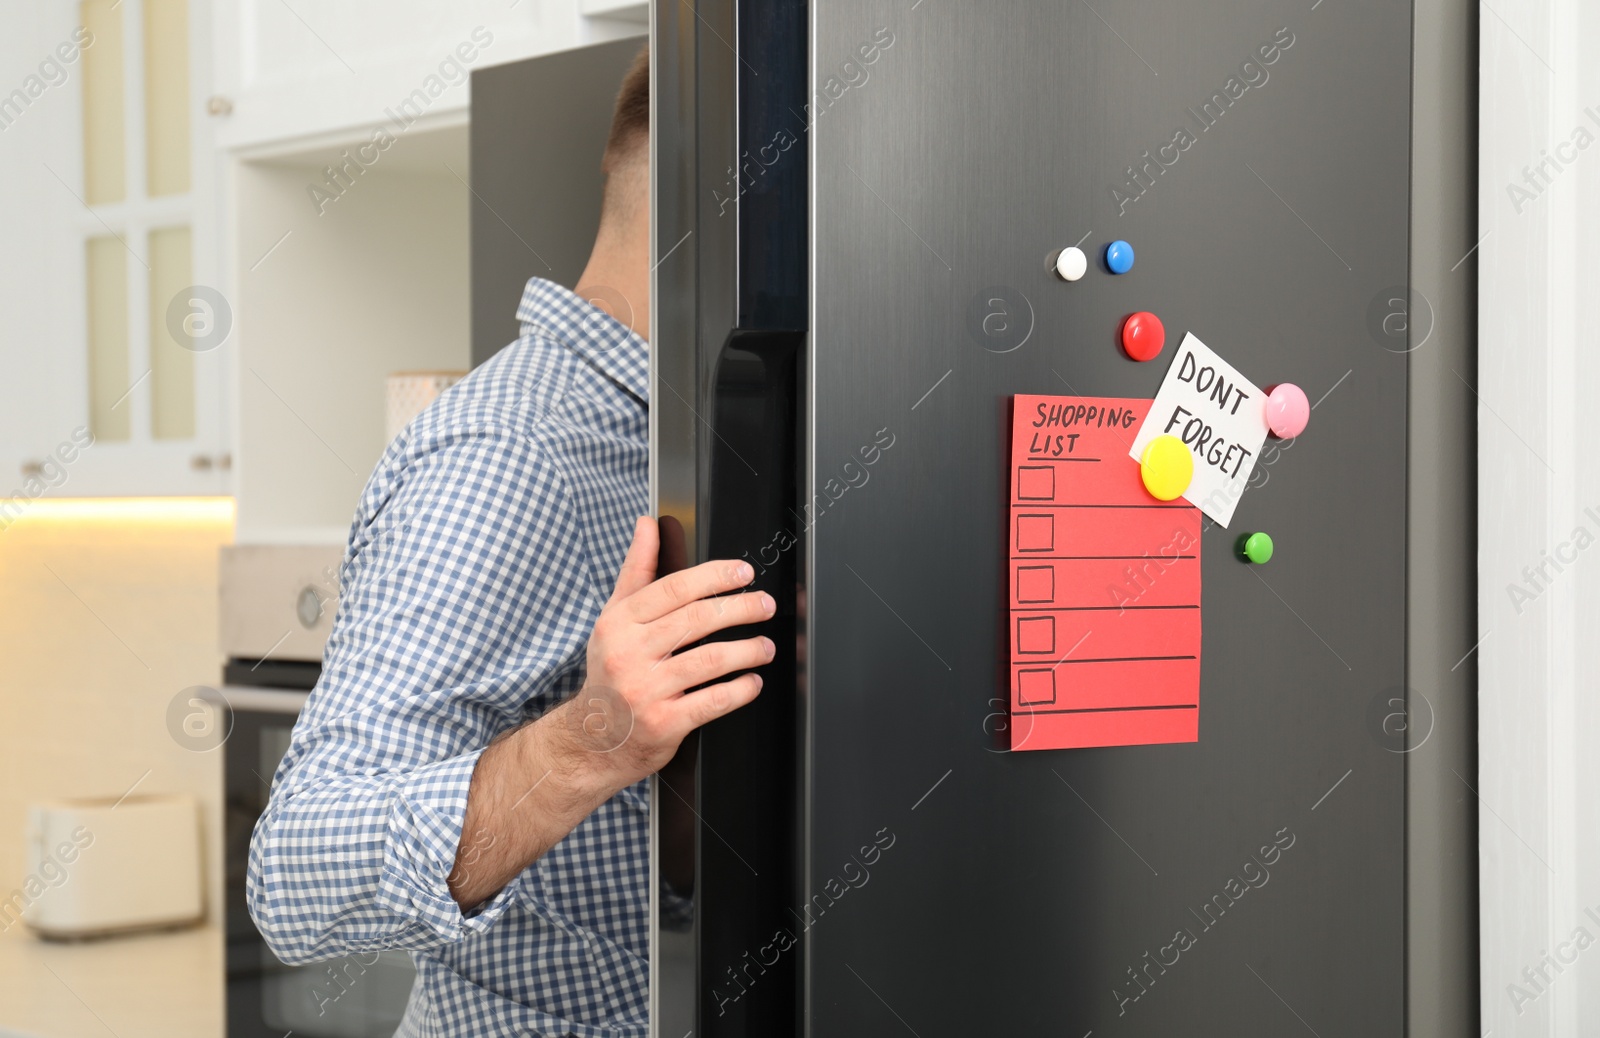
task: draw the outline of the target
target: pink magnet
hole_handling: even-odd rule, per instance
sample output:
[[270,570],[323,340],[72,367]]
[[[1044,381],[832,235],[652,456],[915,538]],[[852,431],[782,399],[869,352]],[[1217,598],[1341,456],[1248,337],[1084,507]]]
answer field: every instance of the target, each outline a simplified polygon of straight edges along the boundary
[[1298,386],[1288,383],[1275,385],[1270,391],[1266,405],[1266,417],[1269,428],[1273,435],[1282,439],[1294,438],[1301,434],[1308,424],[1310,408],[1306,395]]

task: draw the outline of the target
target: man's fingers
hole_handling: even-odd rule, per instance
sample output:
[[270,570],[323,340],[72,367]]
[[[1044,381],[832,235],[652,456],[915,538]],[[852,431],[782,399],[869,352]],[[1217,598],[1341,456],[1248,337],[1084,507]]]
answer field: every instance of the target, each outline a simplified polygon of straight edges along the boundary
[[725,682],[682,695],[674,704],[678,709],[684,734],[752,702],[760,692],[762,682],[758,674],[750,673]]
[[666,576],[633,593],[623,607],[623,616],[636,623],[650,623],[692,602],[745,586],[753,579],[754,573],[750,564],[740,561],[718,560],[704,563]]
[[767,592],[747,592],[703,599],[685,606],[649,625],[646,644],[652,652],[667,655],[719,631],[735,626],[757,623],[770,619],[775,610],[775,602]]
[[645,515],[637,520],[633,538],[620,570],[614,590],[608,602],[615,602],[634,594],[651,584],[655,580],[659,542],[659,532],[656,521]]
[[678,689],[693,687],[737,671],[752,669],[770,662],[774,654],[774,645],[770,639],[758,637],[743,640],[711,642],[670,658],[663,665],[670,675]]

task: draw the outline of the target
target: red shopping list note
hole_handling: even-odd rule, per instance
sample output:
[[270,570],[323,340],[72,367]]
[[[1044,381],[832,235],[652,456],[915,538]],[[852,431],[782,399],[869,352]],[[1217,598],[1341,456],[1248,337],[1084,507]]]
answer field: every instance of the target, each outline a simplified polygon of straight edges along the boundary
[[1138,465],[1127,454],[1152,401],[1138,399],[1018,395],[1013,398],[1009,519],[1010,749],[1035,750],[1197,741],[1201,638],[1200,511],[1184,501],[1160,502],[1144,489]]

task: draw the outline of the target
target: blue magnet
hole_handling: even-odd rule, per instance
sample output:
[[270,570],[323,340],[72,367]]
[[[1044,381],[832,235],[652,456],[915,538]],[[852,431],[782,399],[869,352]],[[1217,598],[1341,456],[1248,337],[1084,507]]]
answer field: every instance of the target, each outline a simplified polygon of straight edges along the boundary
[[1105,261],[1112,274],[1125,274],[1133,267],[1135,259],[1134,251],[1131,245],[1123,240],[1115,240],[1107,246],[1105,252]]

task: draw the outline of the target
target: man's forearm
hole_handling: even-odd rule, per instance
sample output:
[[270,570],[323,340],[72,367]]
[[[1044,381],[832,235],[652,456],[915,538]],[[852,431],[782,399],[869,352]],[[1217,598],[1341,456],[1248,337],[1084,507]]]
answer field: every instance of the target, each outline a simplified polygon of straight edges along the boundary
[[766,636],[703,642],[718,631],[771,619],[776,601],[766,592],[740,592],[756,575],[750,563],[717,559],[656,579],[658,544],[656,523],[641,517],[611,596],[595,622],[587,647],[584,690],[538,720],[496,740],[479,757],[470,783],[455,863],[446,885],[458,907],[468,911],[492,896],[558,842],[617,791],[668,766],[689,732],[750,702],[760,693],[761,677],[752,670],[773,660],[776,646]]
[[472,777],[455,865],[447,880],[450,894],[464,912],[489,899],[562,839],[617,791],[609,783],[604,769],[594,767],[563,733],[571,701],[493,741],[480,757]]

